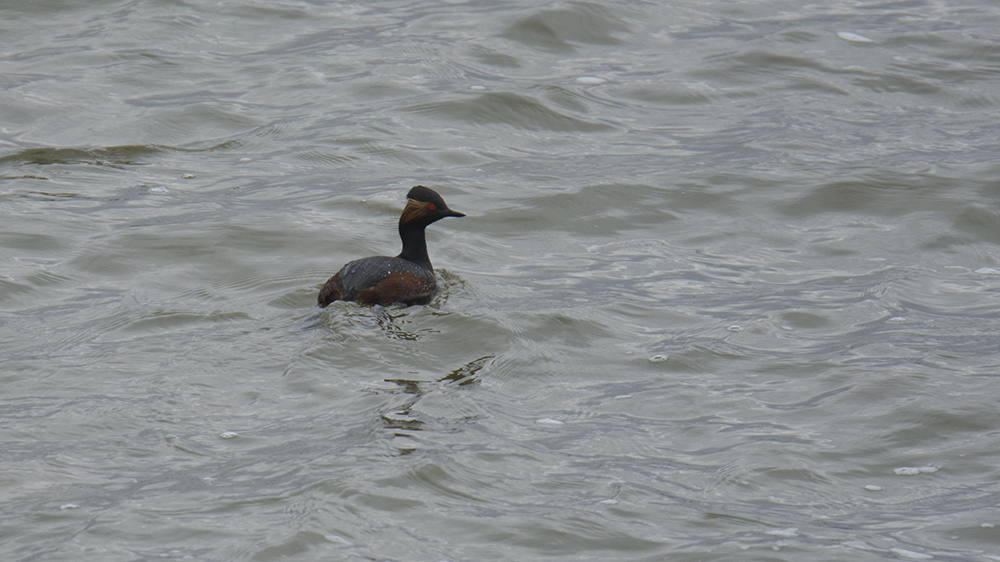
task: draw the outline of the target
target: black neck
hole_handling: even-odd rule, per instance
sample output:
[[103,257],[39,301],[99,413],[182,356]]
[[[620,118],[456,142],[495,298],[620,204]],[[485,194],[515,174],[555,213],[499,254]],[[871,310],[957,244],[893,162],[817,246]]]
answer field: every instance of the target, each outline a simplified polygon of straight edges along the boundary
[[402,251],[398,256],[428,269],[432,269],[431,263],[428,256],[425,235],[425,225],[421,224],[405,224],[401,223],[399,226],[399,233],[402,240]]

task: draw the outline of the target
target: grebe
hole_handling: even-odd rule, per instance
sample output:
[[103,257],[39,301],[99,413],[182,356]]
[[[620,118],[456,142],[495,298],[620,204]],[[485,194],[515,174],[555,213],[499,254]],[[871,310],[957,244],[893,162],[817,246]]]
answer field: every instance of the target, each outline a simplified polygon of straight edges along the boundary
[[325,283],[318,296],[318,305],[322,308],[336,300],[356,301],[361,303],[387,305],[395,303],[412,304],[425,304],[433,298],[437,288],[432,266],[427,253],[425,230],[427,226],[445,217],[464,217],[463,213],[451,210],[440,195],[431,189],[419,185],[412,188],[407,195],[408,200],[399,220],[399,232],[402,243],[402,251],[397,257],[379,256],[360,259],[348,263]]

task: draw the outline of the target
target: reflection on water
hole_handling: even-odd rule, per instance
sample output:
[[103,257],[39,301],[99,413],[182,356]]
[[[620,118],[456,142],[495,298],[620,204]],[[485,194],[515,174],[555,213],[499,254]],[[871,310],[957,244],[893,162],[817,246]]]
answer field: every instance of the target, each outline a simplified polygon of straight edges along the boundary
[[[244,7],[207,3],[8,3],[0,7],[4,88],[0,89],[0,357],[0,424],[5,435],[3,560],[153,559],[524,560],[544,559],[690,560],[991,559],[999,556],[995,381],[1000,359],[995,335],[1000,314],[1000,210],[997,206],[995,8],[927,2],[791,6],[772,2],[492,4],[463,3],[313,4]],[[427,307],[367,307],[341,301],[319,311],[315,294],[330,273],[357,256],[398,252],[396,224],[408,187],[438,186],[470,217],[446,231],[427,232],[441,292]]]
[[478,382],[477,373],[489,364],[496,357],[493,355],[488,355],[474,360],[456,369],[444,377],[438,380],[438,382],[446,382],[455,384],[462,386],[474,384]]
[[416,340],[420,338],[417,334],[407,331],[404,327],[408,322],[405,314],[393,314],[391,310],[380,308],[376,310],[375,318],[378,325],[388,337],[395,339],[412,340]]
[[[392,406],[382,411],[380,416],[385,428],[389,430],[397,430],[396,437],[415,437],[408,433],[401,433],[397,431],[419,431],[424,429],[426,422],[420,418],[427,415],[417,406],[424,396],[446,389],[445,385],[454,385],[460,387],[479,384],[477,373],[489,364],[495,357],[491,355],[476,359],[456,369],[447,375],[434,381],[399,379],[388,379],[384,381],[398,386],[390,390],[380,389],[375,392],[379,394],[408,395],[402,402],[393,401]],[[402,446],[399,454],[408,454],[416,451],[414,447]],[[468,416],[462,421],[473,422],[478,420],[478,416]]]

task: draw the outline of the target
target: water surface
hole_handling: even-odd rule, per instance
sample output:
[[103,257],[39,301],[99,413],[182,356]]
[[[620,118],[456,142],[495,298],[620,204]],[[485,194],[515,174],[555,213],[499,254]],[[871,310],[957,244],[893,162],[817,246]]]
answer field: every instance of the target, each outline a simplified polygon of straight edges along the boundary
[[[0,260],[0,425],[4,438],[0,551],[4,560],[723,560],[1000,560],[997,387],[1000,370],[1000,186],[999,182],[1000,10],[989,3],[904,2],[815,4],[704,2],[657,3],[297,2],[245,4],[112,0],[96,2],[7,2],[0,9]],[[431,185],[468,218],[434,224],[427,237],[443,291],[430,306],[380,308],[341,302],[319,311],[314,298],[322,282],[351,258],[399,252],[395,224],[410,185]]]

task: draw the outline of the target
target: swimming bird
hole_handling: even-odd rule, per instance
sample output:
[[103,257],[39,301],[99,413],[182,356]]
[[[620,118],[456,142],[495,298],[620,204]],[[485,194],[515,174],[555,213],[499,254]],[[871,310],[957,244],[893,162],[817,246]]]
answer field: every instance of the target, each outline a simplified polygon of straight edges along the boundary
[[366,304],[425,304],[432,299],[437,289],[435,278],[426,248],[425,227],[445,217],[464,217],[463,213],[451,210],[440,195],[432,189],[419,185],[411,188],[407,195],[408,200],[399,220],[399,234],[402,241],[402,251],[397,257],[381,256],[369,257],[349,262],[325,283],[318,295],[318,304],[322,309],[335,300],[355,301]]

